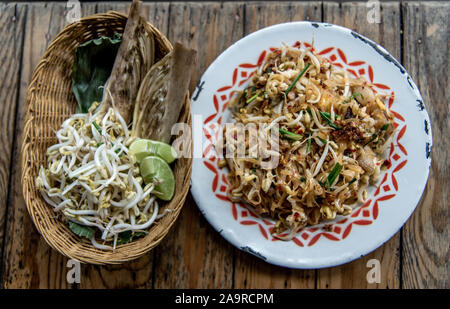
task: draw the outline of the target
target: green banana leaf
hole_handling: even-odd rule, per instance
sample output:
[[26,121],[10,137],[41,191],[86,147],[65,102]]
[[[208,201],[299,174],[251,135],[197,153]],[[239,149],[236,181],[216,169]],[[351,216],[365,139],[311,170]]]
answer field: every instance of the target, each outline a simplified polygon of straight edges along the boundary
[[72,76],[72,88],[78,104],[78,113],[87,113],[93,102],[97,101],[101,101],[103,94],[103,87],[111,73],[114,63],[122,38],[121,34],[116,33],[113,37],[102,37],[85,42],[76,48]]

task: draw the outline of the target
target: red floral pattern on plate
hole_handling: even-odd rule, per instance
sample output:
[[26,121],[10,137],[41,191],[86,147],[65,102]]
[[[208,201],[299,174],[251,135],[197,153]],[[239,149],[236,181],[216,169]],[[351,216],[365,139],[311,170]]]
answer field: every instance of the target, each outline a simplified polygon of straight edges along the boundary
[[[379,217],[380,209],[384,201],[394,198],[399,189],[395,174],[407,164],[407,151],[400,141],[406,132],[407,126],[404,117],[393,109],[394,99],[394,93],[389,86],[375,81],[373,67],[365,61],[350,59],[341,48],[329,47],[319,51],[315,51],[334,65],[346,70],[350,76],[357,77],[363,76],[373,84],[375,91],[391,92],[387,103],[395,118],[394,126],[398,132],[391,144],[388,159],[388,168],[381,176],[381,181],[373,193],[362,206],[358,207],[348,216],[343,216],[331,223],[317,227],[307,227],[300,229],[292,241],[300,247],[315,245],[320,239],[328,239],[334,241],[339,241],[348,237],[354,226],[367,226],[371,224]],[[226,195],[229,185],[226,175],[228,170],[218,168],[219,158],[213,147],[218,138],[219,132],[218,127],[222,125],[223,117],[229,102],[235,92],[240,90],[245,83],[251,78],[258,66],[262,64],[268,52],[276,50],[274,48],[270,48],[261,52],[255,64],[249,63],[241,63],[232,71],[231,84],[219,88],[213,95],[213,104],[215,112],[207,117],[204,122],[203,132],[207,142],[203,150],[203,163],[214,175],[211,188],[217,198],[229,204],[232,217],[243,226],[257,227],[264,238],[269,241],[280,241],[271,235],[274,224],[273,220],[259,216],[248,206],[241,203],[232,203]],[[292,46],[299,47],[303,44],[304,47],[311,48],[310,44],[297,42]]]

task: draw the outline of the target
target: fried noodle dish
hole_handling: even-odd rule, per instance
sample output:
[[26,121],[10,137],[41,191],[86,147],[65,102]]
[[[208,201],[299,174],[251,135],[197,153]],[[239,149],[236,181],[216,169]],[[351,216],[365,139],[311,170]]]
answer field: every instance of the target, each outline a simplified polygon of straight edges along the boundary
[[[349,215],[354,207],[366,200],[368,186],[375,183],[387,162],[384,155],[394,136],[393,116],[384,102],[388,95],[375,92],[368,81],[361,77],[352,79],[344,70],[333,65],[327,60],[314,53],[313,49],[296,48],[284,45],[269,53],[253,75],[249,85],[230,100],[230,106],[235,122],[247,125],[252,123],[265,127],[266,138],[270,139],[275,127],[279,137],[277,156],[279,165],[271,169],[261,168],[262,157],[240,156],[236,152],[238,141],[235,134],[225,134],[226,143],[235,152],[221,163],[229,168],[228,178],[230,182],[229,198],[235,202],[243,202],[253,207],[258,214],[276,219],[276,224],[272,232],[275,237],[286,240],[291,239],[300,228],[332,220],[338,215]],[[246,154],[250,152],[248,140],[245,142]]]

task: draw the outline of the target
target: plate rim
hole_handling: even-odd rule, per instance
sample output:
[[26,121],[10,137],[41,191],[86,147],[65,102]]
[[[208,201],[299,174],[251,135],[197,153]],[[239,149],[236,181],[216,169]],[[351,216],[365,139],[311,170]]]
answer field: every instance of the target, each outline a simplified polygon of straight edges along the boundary
[[[194,174],[191,177],[191,190],[193,198],[202,214],[213,228],[224,238],[235,247],[240,250],[251,254],[261,259],[270,264],[291,269],[319,269],[337,266],[349,263],[369,254],[382,246],[396,235],[410,218],[423,198],[429,177],[432,159],[432,148],[433,144],[432,133],[432,125],[425,104],[420,114],[428,124],[429,133],[423,141],[428,142],[430,155],[427,159],[429,164],[426,167],[424,175],[417,188],[419,192],[417,202],[411,203],[411,210],[407,217],[396,230],[390,235],[385,237],[375,245],[369,246],[370,249],[358,250],[365,253],[352,254],[339,259],[335,259],[335,263],[326,263],[310,265],[312,263],[301,263],[297,260],[293,261],[280,261],[272,257],[262,256],[250,245],[244,244],[234,237],[224,229],[219,228],[212,217],[201,204],[198,196],[196,190],[192,186]],[[388,61],[398,68],[409,84],[413,95],[423,102],[424,101],[418,88],[408,72],[399,61],[388,52],[384,47],[368,38],[352,30],[342,26],[323,22],[303,21],[289,22],[281,23],[262,28],[241,38],[226,48],[207,68],[200,78],[199,83],[204,80],[204,76],[209,74],[226,55],[229,50],[239,47],[247,39],[257,35],[261,32],[268,31],[272,29],[289,25],[309,25],[315,28],[321,27],[331,27],[336,29],[346,35],[350,35],[368,45]],[[196,100],[192,100],[194,106]],[[194,99],[195,90],[192,96]],[[351,251],[350,253],[357,251]]]

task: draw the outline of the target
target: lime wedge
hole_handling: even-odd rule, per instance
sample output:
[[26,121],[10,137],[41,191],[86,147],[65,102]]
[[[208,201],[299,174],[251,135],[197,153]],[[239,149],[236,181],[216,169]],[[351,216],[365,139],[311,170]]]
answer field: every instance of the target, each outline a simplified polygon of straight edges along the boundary
[[162,142],[145,139],[136,139],[130,146],[130,150],[136,157],[137,162],[139,163],[146,157],[150,155],[155,155],[160,157],[170,164],[177,158],[177,154],[174,148],[170,145]]
[[168,201],[171,200],[174,194],[175,186],[175,181],[173,173],[168,163],[159,157],[155,156],[146,156],[140,164],[140,172],[143,179],[146,184],[152,183],[152,182],[156,184],[154,191],[153,191],[155,195],[162,200]]

